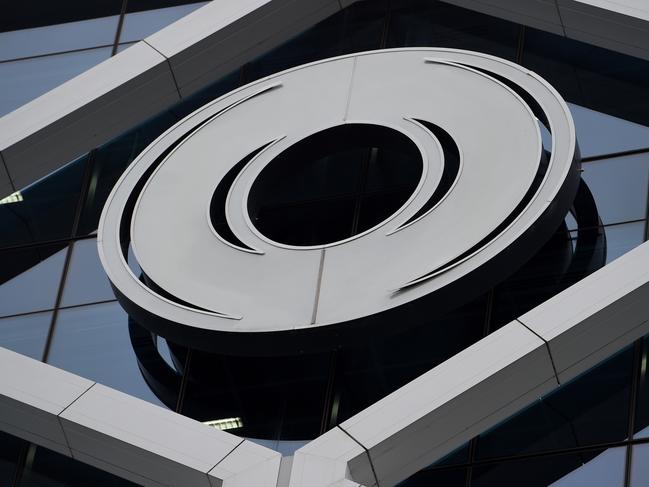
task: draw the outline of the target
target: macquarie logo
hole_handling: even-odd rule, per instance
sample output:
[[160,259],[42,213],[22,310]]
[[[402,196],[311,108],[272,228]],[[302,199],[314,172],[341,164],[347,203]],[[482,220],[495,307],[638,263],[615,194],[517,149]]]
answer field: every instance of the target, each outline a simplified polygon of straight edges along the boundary
[[120,303],[137,322],[171,340],[205,350],[239,354],[270,355],[330,349],[375,334],[419,324],[482,293],[520,267],[547,241],[570,209],[579,181],[579,158],[573,122],[566,104],[551,86],[535,74],[508,61],[470,51],[415,48],[362,53],[311,63],[259,80],[202,107],[163,134],[132,163],[112,191],[101,217],[98,242],[100,257]]

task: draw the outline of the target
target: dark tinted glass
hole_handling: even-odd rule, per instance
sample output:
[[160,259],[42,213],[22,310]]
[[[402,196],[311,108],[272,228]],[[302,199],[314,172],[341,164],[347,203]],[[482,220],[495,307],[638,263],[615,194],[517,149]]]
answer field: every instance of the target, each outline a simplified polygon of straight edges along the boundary
[[[139,363],[129,331],[129,319],[119,304],[113,302],[102,304],[83,306],[59,311],[48,359],[48,363],[129,394],[159,405],[163,404],[151,390],[141,372]],[[153,339],[149,333],[149,340]]]
[[73,244],[72,251],[61,302],[62,307],[116,299],[99,258],[96,239],[92,238],[78,241]]
[[624,483],[624,473],[626,448],[617,448],[606,450],[600,450],[560,455],[547,456],[521,460],[498,463],[473,467],[471,487],[518,487],[522,485],[529,487],[545,487],[549,486],[558,487],[622,487]]
[[[0,18],[0,31],[8,31],[81,20],[119,14],[122,6],[122,0],[94,0],[90,2],[83,0],[68,0],[60,2],[53,2],[49,0],[32,0],[28,2],[3,2],[2,11]],[[138,0],[133,1],[138,4]],[[143,1],[142,3],[152,3]],[[157,1],[153,3],[162,3]]]
[[31,446],[36,450],[27,455],[27,460],[19,487],[85,487],[89,486],[98,487],[124,487],[137,485],[124,479],[44,448]]
[[41,360],[43,356],[46,341],[52,320],[52,312],[45,312],[11,317],[0,319],[0,346],[30,357],[37,360]]
[[11,486],[16,475],[16,471],[18,467],[19,458],[23,449],[27,448],[27,443],[23,440],[3,432],[0,432],[0,483],[4,486]]
[[320,354],[290,357],[268,358],[230,357],[193,351],[190,362],[189,377],[182,413],[200,421],[211,421],[230,417],[240,418],[243,427],[230,431],[238,435],[269,439],[301,440],[314,438],[320,434],[331,361],[328,354]]
[[514,61],[516,56],[520,26],[507,21],[444,3],[425,0],[407,0],[396,3],[391,17],[388,39],[388,47],[416,46],[426,46],[445,47],[474,50],[491,54]]
[[571,448],[624,440],[628,435],[629,398],[632,373],[632,350],[628,349],[572,381],[500,425],[480,436],[477,451],[477,458],[503,457],[559,449]]
[[487,297],[481,297],[452,312],[439,316],[432,309],[429,316],[424,316],[420,325],[407,330],[399,331],[399,324],[395,322],[392,336],[382,338],[369,336],[362,346],[348,347],[337,352],[335,384],[335,395],[333,399],[334,411],[328,425],[330,427],[345,420],[479,340],[483,336],[487,303]]
[[545,78],[569,101],[588,108],[644,125],[649,125],[649,62],[633,57],[623,55],[574,40],[526,27],[523,64]]
[[67,249],[65,244],[0,250],[0,317],[17,314],[50,309],[54,307],[61,280]]
[[21,201],[0,205],[0,247],[66,238],[70,237],[76,210],[82,186],[87,157],[84,157],[67,165],[34,184],[20,191]]
[[466,487],[467,472],[465,468],[455,468],[448,470],[431,469],[421,471],[399,484],[399,487],[429,487],[433,486],[456,487]]
[[649,358],[649,337],[645,337],[642,341],[639,369],[639,386],[637,399],[636,414],[634,428],[635,432],[634,437],[643,438],[649,438],[649,372],[648,368]]

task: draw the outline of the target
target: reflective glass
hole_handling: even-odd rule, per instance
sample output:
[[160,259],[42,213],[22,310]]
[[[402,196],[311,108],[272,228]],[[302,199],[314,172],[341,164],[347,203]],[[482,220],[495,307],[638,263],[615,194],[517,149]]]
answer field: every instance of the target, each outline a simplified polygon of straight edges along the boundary
[[[228,418],[239,418],[241,427],[229,431],[235,435],[271,440],[289,440],[296,441],[312,439],[320,434],[331,362],[329,354],[313,354],[288,357],[236,357],[205,353],[194,350],[191,356],[186,393],[184,397],[182,413],[199,421],[212,421]],[[183,351],[171,346],[172,353],[176,355],[178,361],[184,363]]]
[[[3,2],[3,15],[0,15],[0,32],[42,26],[103,17],[119,14],[124,0],[67,0],[62,2],[47,0],[31,0],[27,2]],[[135,4],[148,2],[142,0],[130,1]]]
[[471,487],[518,487],[522,485],[529,487],[622,487],[624,483],[625,456],[626,448],[592,451],[560,455],[555,455],[503,462],[473,467]]
[[99,259],[96,239],[92,238],[75,242],[72,248],[72,253],[62,297],[61,306],[70,306],[114,299],[114,294]]
[[519,25],[497,18],[441,2],[431,2],[427,0],[406,0],[398,3],[391,15],[388,37],[388,47],[421,46],[449,47],[484,52],[515,61],[520,30]]
[[597,205],[597,209],[602,221],[606,225],[614,223],[645,219],[647,210],[647,192],[649,185],[649,153],[584,163],[582,167],[583,171],[582,177],[592,192]]
[[635,433],[634,438],[649,438],[649,337],[645,337],[642,341],[642,345],[639,370],[639,385],[636,406],[636,414],[634,426]]
[[570,110],[574,119],[579,147],[582,158],[638,149],[643,149],[649,147],[649,127],[632,122],[574,104],[569,104]]
[[[627,56],[572,39],[526,27],[525,32],[522,64],[539,74],[552,84],[567,101],[590,109],[649,127],[649,94],[646,89],[649,84],[649,62],[635,57]],[[609,134],[609,138],[615,138],[615,134]]]
[[137,41],[145,38],[208,3],[209,2],[198,2],[185,5],[150,10],[127,14],[124,18],[124,21],[119,41],[120,43]]
[[393,333],[386,337],[377,335],[365,337],[363,344],[351,344],[337,351],[335,382],[331,416],[328,420],[328,427],[338,424],[371,405],[395,390],[421,375],[482,338],[484,333],[487,304],[487,296],[482,296],[453,311],[442,314],[434,309],[420,318],[420,323],[405,330],[398,330],[398,324],[392,329]]
[[67,249],[62,246],[44,246],[0,251],[0,316],[6,316],[54,308],[63,270]]
[[632,350],[628,349],[561,387],[557,390],[479,437],[476,457],[480,459],[502,457],[599,444],[625,440],[628,435],[628,422],[630,389],[632,373]]
[[649,483],[649,444],[641,444],[633,446],[631,465],[631,478],[630,487],[646,487]]
[[0,347],[6,348],[38,360],[42,360],[45,345],[52,320],[52,312],[46,312],[33,314],[23,315],[0,319]]
[[82,185],[84,173],[87,161],[87,155],[68,164],[60,169],[26,188],[21,189],[19,201],[4,204],[0,204],[0,248],[3,247],[69,238],[72,232],[72,227]]
[[0,63],[0,116],[7,114],[34,99],[87,70],[91,67],[110,57],[112,49],[107,47],[20,60]]
[[467,470],[464,468],[455,468],[451,469],[425,469],[412,476],[398,485],[398,487],[430,487],[434,486],[455,487],[465,487],[467,484]]
[[19,486],[21,487],[124,487],[137,485],[126,480],[81,462],[42,447],[32,446],[33,451],[28,454],[26,463]]
[[645,221],[616,225],[605,227],[606,241],[606,262],[608,263],[623,255],[634,248],[641,244],[645,241]]
[[0,61],[13,59],[102,46],[112,45],[115,39],[119,16],[106,17],[29,29],[0,33]]
[[159,405],[163,404],[150,389],[140,371],[129,329],[129,318],[118,303],[105,303],[61,310],[58,315],[53,339],[48,359],[48,363],[129,394]]
[[24,440],[18,438],[3,432],[0,432],[0,485],[7,486],[11,486],[15,476],[20,455],[23,448],[26,448],[27,444]]

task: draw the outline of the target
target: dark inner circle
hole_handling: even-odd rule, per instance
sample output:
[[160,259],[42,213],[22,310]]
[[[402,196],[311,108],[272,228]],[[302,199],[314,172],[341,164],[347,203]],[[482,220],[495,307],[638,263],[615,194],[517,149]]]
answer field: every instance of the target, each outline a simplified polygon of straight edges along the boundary
[[252,222],[261,233],[276,242],[298,246],[322,245],[346,239],[373,227],[390,216],[404,204],[414,191],[421,177],[423,165],[420,152],[412,140],[400,132],[383,126],[367,124],[346,124],[327,129],[310,136],[288,148],[266,166],[255,181],[249,194],[248,209]]

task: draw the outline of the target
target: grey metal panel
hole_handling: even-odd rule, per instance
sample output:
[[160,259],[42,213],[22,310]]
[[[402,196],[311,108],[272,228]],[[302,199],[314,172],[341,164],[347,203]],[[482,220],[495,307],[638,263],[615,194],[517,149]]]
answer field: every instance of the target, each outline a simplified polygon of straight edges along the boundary
[[112,472],[122,476],[129,471],[165,485],[210,486],[207,474],[217,463],[236,448],[242,440],[236,437],[205,426],[195,421],[101,385],[97,384],[59,415],[74,458],[76,452],[82,452],[87,456],[99,459],[106,464],[114,466]]
[[73,159],[138,123],[179,99],[168,64],[162,56],[145,43],[139,43],[100,64],[48,93],[0,119],[0,149],[15,187],[21,188],[48,174]]
[[[518,323],[513,322],[490,335],[343,423],[341,427],[368,450],[378,483],[382,486],[395,485],[478,434],[514,413],[557,385],[549,353],[543,341]],[[363,456],[357,456],[349,461],[351,478],[370,486],[374,474],[368,471]]]
[[64,454],[70,454],[65,436],[57,416],[89,389],[95,383],[11,351],[0,347],[0,368],[3,372],[0,376],[0,429]]
[[645,243],[612,262],[600,271],[593,274],[519,318],[520,321],[548,342],[561,383],[567,381],[649,332],[649,243]]

